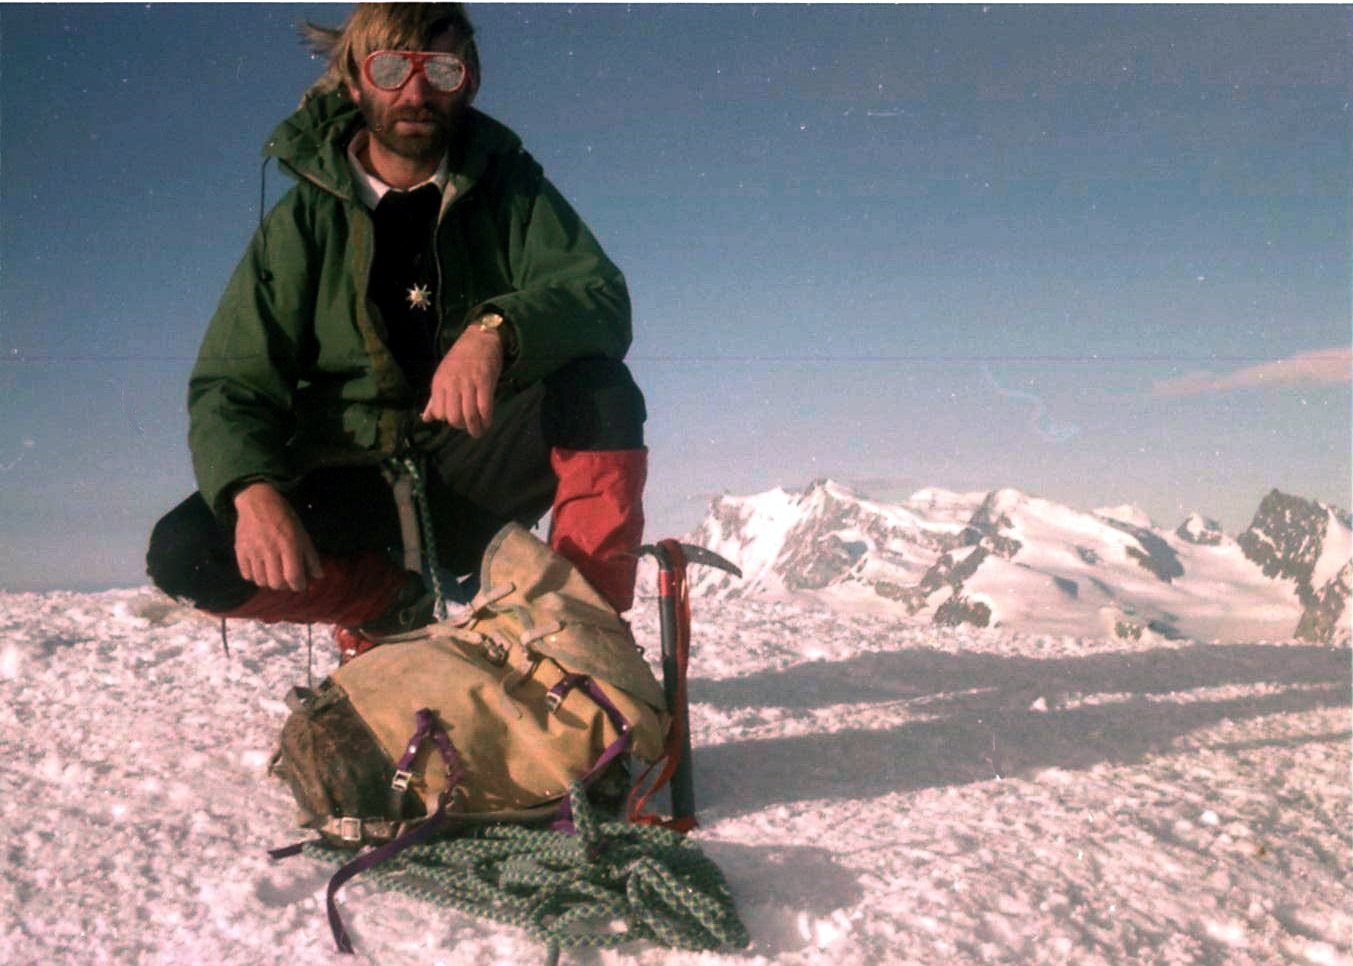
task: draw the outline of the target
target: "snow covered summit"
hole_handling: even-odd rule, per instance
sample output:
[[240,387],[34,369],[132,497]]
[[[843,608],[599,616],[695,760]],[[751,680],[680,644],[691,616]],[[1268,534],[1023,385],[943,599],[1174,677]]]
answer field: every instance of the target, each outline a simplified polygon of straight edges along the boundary
[[722,596],[804,600],[837,609],[943,624],[968,624],[1083,636],[1187,638],[1234,641],[1291,638],[1328,642],[1348,637],[1353,534],[1346,511],[1274,491],[1265,498],[1249,529],[1233,540],[1212,519],[1194,512],[1173,531],[1160,528],[1138,507],[1126,505],[1086,512],[1005,487],[988,493],[956,493],[932,487],[920,490],[901,503],[874,502],[831,480],[817,480],[799,493],[780,488],[747,497],[718,497],[691,538],[741,565],[744,580],[707,569],[692,576],[698,592]]

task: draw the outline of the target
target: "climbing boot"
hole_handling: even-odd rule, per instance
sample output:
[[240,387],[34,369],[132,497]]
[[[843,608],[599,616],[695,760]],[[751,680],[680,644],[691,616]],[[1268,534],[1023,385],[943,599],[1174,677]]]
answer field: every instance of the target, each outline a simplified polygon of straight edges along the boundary
[[357,626],[336,626],[334,634],[341,665],[396,636],[422,628],[433,622],[435,615],[435,595],[427,590],[421,576],[407,570],[397,596],[385,612],[373,619]]

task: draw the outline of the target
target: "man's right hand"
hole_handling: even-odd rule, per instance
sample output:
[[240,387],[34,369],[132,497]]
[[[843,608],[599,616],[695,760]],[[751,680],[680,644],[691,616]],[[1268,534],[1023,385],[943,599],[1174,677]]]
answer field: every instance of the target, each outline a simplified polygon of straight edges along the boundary
[[319,556],[308,533],[288,501],[271,483],[259,481],[247,485],[234,496],[234,503],[238,516],[235,534],[235,552],[242,577],[263,588],[304,592],[309,579],[323,577]]

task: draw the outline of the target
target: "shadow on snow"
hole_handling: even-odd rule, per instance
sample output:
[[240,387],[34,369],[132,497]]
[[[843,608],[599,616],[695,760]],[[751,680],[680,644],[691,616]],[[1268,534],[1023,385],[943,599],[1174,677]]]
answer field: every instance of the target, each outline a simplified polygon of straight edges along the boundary
[[[842,716],[868,714],[869,706],[900,705],[920,719],[884,729],[854,729],[803,735],[734,741],[697,749],[694,759],[699,804],[725,814],[742,814],[775,803],[858,797],[976,782],[1033,773],[1046,768],[1086,769],[1100,763],[1125,764],[1167,749],[1177,738],[1218,723],[1350,705],[1350,669],[1347,649],[1315,646],[1208,644],[1140,652],[1052,658],[946,653],[921,649],[865,654],[840,662],[816,662],[724,680],[693,680],[691,701],[724,709],[763,707],[804,711],[842,705],[854,706]],[[1148,696],[1238,685],[1269,686],[1268,693],[1238,697],[1187,697],[1179,701],[1150,700]],[[1077,703],[1069,697],[1113,695],[1102,703]]]

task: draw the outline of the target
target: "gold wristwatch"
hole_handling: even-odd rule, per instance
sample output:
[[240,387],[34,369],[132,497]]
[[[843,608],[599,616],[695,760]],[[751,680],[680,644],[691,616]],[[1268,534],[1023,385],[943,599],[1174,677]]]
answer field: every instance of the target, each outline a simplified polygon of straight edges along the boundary
[[498,333],[500,336],[504,334],[501,328],[504,321],[503,316],[495,312],[490,312],[478,316],[472,324],[477,325],[481,331],[488,333]]
[[498,335],[502,344],[505,358],[511,359],[516,353],[516,343],[511,326],[506,324],[503,316],[496,312],[487,312],[477,317],[471,324],[477,327],[485,333],[493,333]]

